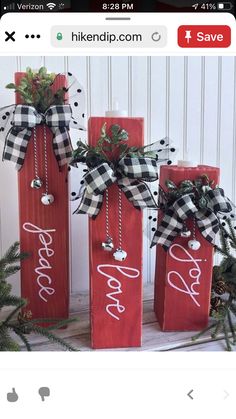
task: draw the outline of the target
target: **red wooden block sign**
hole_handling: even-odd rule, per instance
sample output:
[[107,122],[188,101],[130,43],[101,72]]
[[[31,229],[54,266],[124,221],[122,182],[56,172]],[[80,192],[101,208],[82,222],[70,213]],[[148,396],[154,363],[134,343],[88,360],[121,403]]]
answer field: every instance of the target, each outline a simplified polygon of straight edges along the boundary
[[[21,263],[21,295],[29,301],[25,311],[30,310],[34,318],[67,318],[69,307],[69,261],[68,246],[69,240],[68,217],[68,172],[66,164],[60,171],[52,147],[52,131],[46,126],[47,140],[47,157],[49,188],[49,193],[53,194],[55,200],[53,204],[46,206],[41,203],[41,198],[45,188],[32,189],[30,185],[35,176],[33,137],[29,143],[24,164],[18,175],[19,195],[19,210],[20,244],[22,250],[30,253],[30,257]],[[37,149],[37,156],[39,177],[45,182],[45,166],[43,125],[36,127]],[[66,81],[65,76],[59,75],[53,85],[56,90],[65,85]],[[19,83],[25,73],[16,73],[14,82]],[[20,96],[16,94],[16,103],[21,104]]]
[[[188,248],[188,241],[192,238],[186,238],[178,236],[174,241],[167,252],[159,245],[157,245],[154,309],[161,328],[166,331],[185,331],[189,330],[194,331],[200,330],[207,326],[209,317],[209,312],[213,263],[213,247],[201,234],[196,225],[196,238],[201,244],[200,249],[196,251]],[[199,176],[207,174],[210,180],[214,180],[215,184],[219,184],[219,169],[214,167],[207,166],[189,167],[167,166],[162,166],[160,173],[160,186],[166,191],[165,181],[169,179],[173,181],[178,185],[182,181],[187,179],[194,180]],[[190,231],[193,231],[193,220],[187,220],[187,226]],[[161,222],[162,215],[160,214],[158,222]]]
[[[97,219],[89,221],[90,263],[90,287],[91,309],[91,336],[93,348],[113,348],[136,347],[141,346],[142,308],[142,213],[133,207],[133,206],[122,193],[122,247],[127,253],[127,259],[122,262],[114,261],[113,252],[107,252],[103,250],[101,245],[106,235],[106,206],[104,202]],[[89,121],[89,144],[95,146],[99,138],[102,125],[106,122],[108,128],[113,124],[118,124],[129,133],[128,146],[142,146],[144,137],[143,124],[143,118],[112,118],[92,117]],[[118,188],[115,184],[108,188],[109,204],[109,222],[110,234],[117,249],[118,246]]]

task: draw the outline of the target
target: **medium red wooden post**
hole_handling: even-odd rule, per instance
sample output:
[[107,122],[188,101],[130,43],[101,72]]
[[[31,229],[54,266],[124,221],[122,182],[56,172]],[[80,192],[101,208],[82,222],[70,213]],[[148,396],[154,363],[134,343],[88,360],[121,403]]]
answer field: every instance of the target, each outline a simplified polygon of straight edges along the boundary
[[[46,206],[41,203],[41,198],[44,191],[43,187],[38,190],[30,188],[31,181],[35,178],[34,159],[34,151],[32,137],[29,143],[24,164],[18,175],[20,245],[22,250],[30,253],[30,257],[21,263],[21,295],[29,301],[26,310],[31,310],[33,318],[67,318],[69,309],[69,252],[68,247],[69,239],[68,216],[68,170],[66,165],[59,171],[57,162],[52,147],[52,131],[46,126],[47,138],[47,153],[49,188],[49,193],[53,194],[55,200],[53,204]],[[37,144],[37,156],[39,177],[45,181],[45,162],[44,157],[43,126],[37,126],[36,130]],[[64,75],[59,75],[56,80],[54,86],[56,90],[65,85],[66,79]],[[25,73],[16,73],[15,81],[17,86]],[[21,104],[20,96],[16,94],[16,103]]]
[[[171,331],[200,330],[207,326],[209,317],[209,312],[213,262],[213,247],[201,234],[196,225],[196,239],[202,244],[199,250],[190,250],[188,246],[188,241],[192,238],[186,238],[178,236],[174,241],[167,252],[159,245],[157,245],[157,252],[155,282],[155,286],[154,309],[161,328],[166,331]],[[168,179],[173,181],[177,185],[184,180],[194,180],[198,177],[207,174],[210,180],[214,180],[216,186],[219,182],[219,169],[214,167],[206,166],[189,167],[167,166],[162,166],[160,172],[160,186],[166,191],[165,181]],[[190,231],[193,231],[193,220],[187,220],[187,226]],[[160,211],[158,222],[161,223],[162,215]]]
[[[122,262],[114,261],[113,252],[107,252],[102,249],[101,244],[104,240],[106,235],[106,226],[105,221],[106,211],[104,202],[100,212],[96,219],[89,222],[90,268],[91,327],[92,348],[113,348],[136,347],[141,346],[142,308],[142,213],[133,207],[133,206],[122,193],[122,247],[128,254],[126,260]],[[112,124],[118,124],[129,133],[128,146],[142,146],[144,138],[143,118],[124,118],[92,117],[89,121],[89,144],[95,146],[99,138],[102,125],[106,122],[108,130]],[[108,188],[109,200],[109,222],[110,234],[116,247],[118,247],[118,188],[115,184]]]

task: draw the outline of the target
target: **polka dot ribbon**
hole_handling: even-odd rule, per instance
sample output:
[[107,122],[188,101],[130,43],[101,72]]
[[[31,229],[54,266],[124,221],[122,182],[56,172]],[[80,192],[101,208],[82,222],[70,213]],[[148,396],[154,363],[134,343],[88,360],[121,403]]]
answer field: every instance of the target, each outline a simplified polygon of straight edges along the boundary
[[[57,122],[61,132],[61,141],[54,142],[54,152],[60,166],[66,163],[71,155],[71,147],[70,142],[67,138],[66,131],[72,128],[83,131],[86,130],[84,123],[85,115],[85,93],[83,87],[73,75],[73,74],[69,72],[64,74],[67,79],[67,84],[64,89],[68,96],[67,105],[63,105],[65,112],[60,107],[59,112],[60,116],[55,110],[59,106],[52,106],[54,113],[51,117],[51,127],[53,124],[53,119]],[[9,105],[0,109],[0,139],[5,142],[3,157],[5,159],[14,161],[18,170],[22,167],[24,156],[22,155],[27,147],[27,143],[30,139],[32,132],[28,130],[28,135],[23,135],[19,128],[15,126],[16,113],[20,105]],[[20,119],[23,124],[22,128],[30,127],[29,126],[30,121],[24,120],[26,116],[21,115]],[[44,115],[37,114],[38,119],[36,123],[40,123],[44,122]],[[27,114],[26,108],[33,108],[25,104],[24,111],[23,112]],[[63,73],[60,73],[54,78],[54,84],[58,76]],[[15,144],[11,144],[14,137],[15,139]],[[31,118],[32,120],[32,112],[29,112]],[[53,127],[51,131],[56,131]],[[70,111],[67,110],[69,105]],[[64,123],[66,118],[66,125]],[[58,139],[59,141],[59,132],[58,134]],[[49,109],[45,114],[49,112]]]
[[199,208],[195,206],[193,194],[186,194],[176,199],[176,201],[170,206],[163,208],[164,216],[158,226],[153,238],[151,246],[152,247],[159,244],[167,251],[175,238],[183,229],[185,220],[189,218],[194,218],[201,234],[209,243],[214,244],[215,242],[215,237],[220,228],[220,215],[229,213],[233,210],[230,201],[224,195],[224,190],[220,188],[216,188],[208,191],[205,195],[206,201],[207,203],[205,208]]
[[155,183],[158,179],[158,168],[160,164],[171,164],[170,153],[173,157],[176,152],[176,148],[170,144],[168,137],[146,146],[146,151],[148,150],[153,157],[124,157],[115,164],[116,169],[107,163],[98,164],[96,167],[87,171],[81,183],[81,187],[78,193],[73,193],[72,201],[81,200],[79,205],[74,214],[86,214],[95,219],[100,212],[103,202],[103,197],[105,190],[115,182],[135,208],[139,209],[150,208],[157,208],[157,204],[150,188],[145,182]]

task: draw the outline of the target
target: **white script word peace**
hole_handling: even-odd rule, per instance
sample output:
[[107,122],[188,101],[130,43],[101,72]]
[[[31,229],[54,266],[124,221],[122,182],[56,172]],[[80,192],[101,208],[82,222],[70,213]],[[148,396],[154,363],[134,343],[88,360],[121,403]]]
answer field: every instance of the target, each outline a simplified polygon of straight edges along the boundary
[[[206,260],[200,259],[194,259],[190,253],[182,246],[178,244],[173,244],[169,250],[169,254],[174,260],[184,264],[190,264],[188,272],[186,275],[187,279],[185,280],[179,272],[175,271],[170,271],[167,276],[167,280],[170,286],[174,288],[179,292],[187,294],[193,301],[199,308],[200,306],[196,296],[199,296],[199,292],[195,288],[200,286],[200,280],[202,272],[198,263]],[[179,250],[183,251],[183,258],[178,257],[174,251]],[[176,283],[180,283],[184,286],[180,288]]]
[[41,247],[38,250],[38,266],[34,270],[37,276],[37,283],[39,287],[39,296],[44,302],[48,302],[47,298],[55,293],[55,289],[52,284],[52,279],[50,275],[50,271],[52,267],[49,260],[54,254],[54,250],[51,248],[53,244],[52,232],[53,233],[57,231],[54,229],[43,229],[29,222],[23,223],[23,229],[29,233],[38,235],[39,242]]
[[121,305],[118,296],[123,293],[121,281],[116,278],[110,274],[106,272],[106,268],[113,269],[118,272],[122,274],[124,277],[132,279],[138,278],[140,275],[140,271],[134,268],[127,267],[116,265],[107,264],[97,265],[97,271],[103,276],[107,278],[107,285],[112,291],[106,294],[106,297],[110,300],[106,307],[106,312],[112,317],[117,320],[120,320],[119,314],[122,314],[126,309],[124,305]]

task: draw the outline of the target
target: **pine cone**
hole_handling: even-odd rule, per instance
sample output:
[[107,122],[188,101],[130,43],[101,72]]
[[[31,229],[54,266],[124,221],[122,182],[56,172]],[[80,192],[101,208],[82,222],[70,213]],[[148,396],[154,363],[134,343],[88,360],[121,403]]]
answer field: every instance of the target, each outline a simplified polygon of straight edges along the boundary
[[227,289],[225,282],[223,280],[219,280],[214,286],[213,288],[216,294],[221,295],[225,294],[225,293]]

